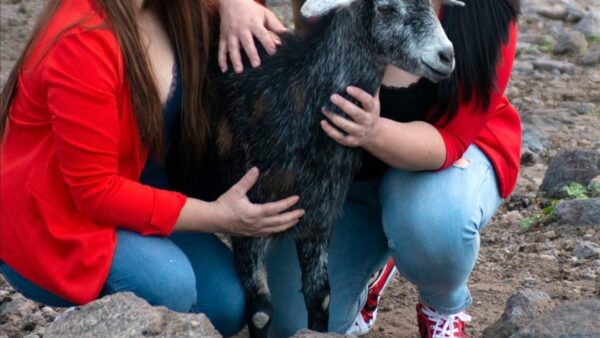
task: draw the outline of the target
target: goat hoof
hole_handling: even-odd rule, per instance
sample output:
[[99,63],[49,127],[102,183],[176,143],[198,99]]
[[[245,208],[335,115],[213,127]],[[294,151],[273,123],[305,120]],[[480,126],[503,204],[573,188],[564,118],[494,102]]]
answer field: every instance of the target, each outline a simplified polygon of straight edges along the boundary
[[258,312],[254,314],[252,318],[252,322],[257,329],[262,330],[268,322],[270,318],[270,316],[263,312]]

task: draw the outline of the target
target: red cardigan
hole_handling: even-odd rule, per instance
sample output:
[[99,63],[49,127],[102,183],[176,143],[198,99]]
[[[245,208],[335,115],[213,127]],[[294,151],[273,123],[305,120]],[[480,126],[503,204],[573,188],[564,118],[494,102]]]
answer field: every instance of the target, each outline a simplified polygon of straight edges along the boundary
[[[65,0],[33,48],[19,76],[18,89],[10,107],[8,128],[1,146],[0,163],[0,259],[30,281],[75,303],[85,303],[97,298],[109,272],[116,242],[116,225],[147,235],[165,236],[170,234],[186,198],[181,194],[157,189],[137,183],[147,155],[138,136],[130,95],[124,73],[122,56],[115,36],[109,29],[97,28],[105,21],[95,9],[93,0]],[[55,38],[62,29],[80,20],[76,27],[69,29],[55,42]]]

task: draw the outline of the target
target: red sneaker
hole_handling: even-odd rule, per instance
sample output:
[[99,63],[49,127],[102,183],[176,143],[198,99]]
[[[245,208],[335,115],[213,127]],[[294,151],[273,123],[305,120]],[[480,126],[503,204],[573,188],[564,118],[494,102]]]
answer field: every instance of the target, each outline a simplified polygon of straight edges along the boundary
[[416,307],[417,311],[417,316],[420,334],[421,338],[467,338],[465,323],[471,321],[471,317],[464,312],[465,311],[452,315],[443,315],[437,312],[432,308],[419,303]]
[[384,290],[393,279],[394,276],[397,272],[393,258],[390,258],[384,267],[380,270],[372,277],[367,286],[367,299],[361,310],[358,314],[351,328],[347,332],[347,334],[357,335],[364,335],[372,328],[375,322],[377,314],[379,301]]

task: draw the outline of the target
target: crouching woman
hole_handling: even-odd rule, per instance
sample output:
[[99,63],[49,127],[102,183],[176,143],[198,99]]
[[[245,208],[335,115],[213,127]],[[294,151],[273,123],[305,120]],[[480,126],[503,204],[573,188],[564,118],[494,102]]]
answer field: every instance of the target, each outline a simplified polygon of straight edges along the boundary
[[[206,148],[209,123],[206,111],[206,80],[211,10],[207,1],[103,0],[49,0],[22,55],[16,64],[2,92],[0,174],[0,271],[12,286],[27,297],[53,307],[87,303],[101,296],[129,290],[154,305],[163,305],[180,312],[204,312],[224,335],[232,335],[243,327],[243,295],[229,250],[213,233],[226,233],[244,236],[260,236],[284,230],[294,225],[303,214],[302,210],[287,211],[299,200],[296,196],[265,205],[251,204],[245,195],[260,175],[255,168],[215,202],[200,201],[169,190],[169,180],[164,163],[171,149],[185,146],[186,152],[200,157]],[[272,15],[254,2],[245,2],[237,9],[260,16]]]

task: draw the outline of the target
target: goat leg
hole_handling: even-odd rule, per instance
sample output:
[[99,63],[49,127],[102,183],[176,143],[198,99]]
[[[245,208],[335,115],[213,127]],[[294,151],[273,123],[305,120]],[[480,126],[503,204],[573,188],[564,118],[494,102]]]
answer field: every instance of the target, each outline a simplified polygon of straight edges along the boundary
[[232,237],[232,243],[236,267],[241,279],[246,301],[245,310],[245,316],[251,338],[267,338],[269,329],[272,319],[272,306],[271,297],[267,282],[267,277],[264,262],[264,256],[266,248],[268,244],[268,239],[264,238],[246,238]]
[[303,239],[297,239],[296,244],[299,262],[302,272],[302,289],[304,296],[308,314],[308,328],[315,331],[322,332],[327,332],[328,328],[330,296],[330,288],[327,270],[327,251],[329,239],[329,234],[326,232],[320,236],[316,233],[313,238]]

